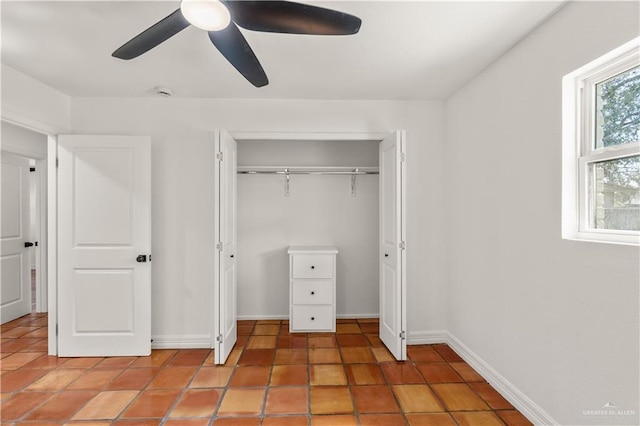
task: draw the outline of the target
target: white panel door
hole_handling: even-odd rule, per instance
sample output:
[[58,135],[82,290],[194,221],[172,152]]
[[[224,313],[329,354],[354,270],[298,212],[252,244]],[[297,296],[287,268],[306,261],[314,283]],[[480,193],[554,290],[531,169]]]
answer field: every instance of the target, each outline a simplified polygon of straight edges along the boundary
[[64,135],[59,137],[58,152],[58,343],[60,356],[132,356],[149,355],[151,350],[151,266],[149,262],[151,250],[151,145],[150,138],[138,136],[106,136]]
[[30,313],[31,309],[31,290],[29,248],[24,247],[28,237],[29,223],[29,165],[28,160],[2,152],[1,157],[1,225],[0,229],[1,243],[0,269],[1,273],[0,304],[0,318],[2,324]]
[[216,276],[214,286],[215,301],[214,306],[216,310],[214,317],[214,360],[216,364],[223,364],[237,341],[237,276],[236,259],[237,237],[236,217],[237,213],[237,142],[226,132],[221,130],[216,132],[215,138],[216,158],[214,171],[216,180],[214,202],[217,214],[215,227],[216,259],[214,263]]
[[405,136],[404,132],[397,132],[385,138],[380,144],[380,155],[379,160],[380,178],[379,182],[380,194],[380,276],[380,338],[397,360],[406,360],[406,295],[405,224],[405,170],[404,154]]

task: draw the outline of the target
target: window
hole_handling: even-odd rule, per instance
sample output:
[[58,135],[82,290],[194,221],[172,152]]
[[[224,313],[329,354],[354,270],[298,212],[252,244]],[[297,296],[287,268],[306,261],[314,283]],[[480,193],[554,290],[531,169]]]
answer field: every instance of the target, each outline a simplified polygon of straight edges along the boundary
[[565,76],[563,82],[563,209],[562,238],[618,243],[640,244],[640,37]]

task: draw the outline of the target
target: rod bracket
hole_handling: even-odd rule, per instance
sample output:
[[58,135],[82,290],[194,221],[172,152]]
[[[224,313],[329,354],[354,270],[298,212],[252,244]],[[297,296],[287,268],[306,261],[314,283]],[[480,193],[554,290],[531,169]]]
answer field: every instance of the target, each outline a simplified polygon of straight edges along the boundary
[[351,191],[351,197],[355,197],[356,195],[356,181],[359,170],[360,169],[356,168],[353,170],[353,174],[351,176],[351,187],[350,185]]
[[285,168],[285,197],[289,197],[290,195],[290,176],[289,169],[287,168]]

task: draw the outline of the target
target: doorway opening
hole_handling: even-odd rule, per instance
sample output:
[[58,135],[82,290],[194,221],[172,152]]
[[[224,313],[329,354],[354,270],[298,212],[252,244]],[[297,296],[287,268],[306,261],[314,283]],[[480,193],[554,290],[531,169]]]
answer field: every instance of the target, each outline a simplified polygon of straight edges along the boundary
[[0,310],[3,323],[31,313],[44,313],[48,311],[47,268],[47,152],[48,136],[7,122],[1,121],[2,139],[2,232],[2,267],[3,271],[2,284],[2,301]]

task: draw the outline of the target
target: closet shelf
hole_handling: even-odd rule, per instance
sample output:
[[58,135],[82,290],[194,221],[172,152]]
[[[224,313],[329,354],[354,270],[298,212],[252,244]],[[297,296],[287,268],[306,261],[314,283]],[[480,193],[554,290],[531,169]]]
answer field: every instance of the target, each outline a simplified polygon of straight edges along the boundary
[[292,175],[296,174],[309,175],[375,175],[379,174],[379,168],[367,166],[359,167],[333,167],[311,166],[237,166],[237,174],[273,174]]

